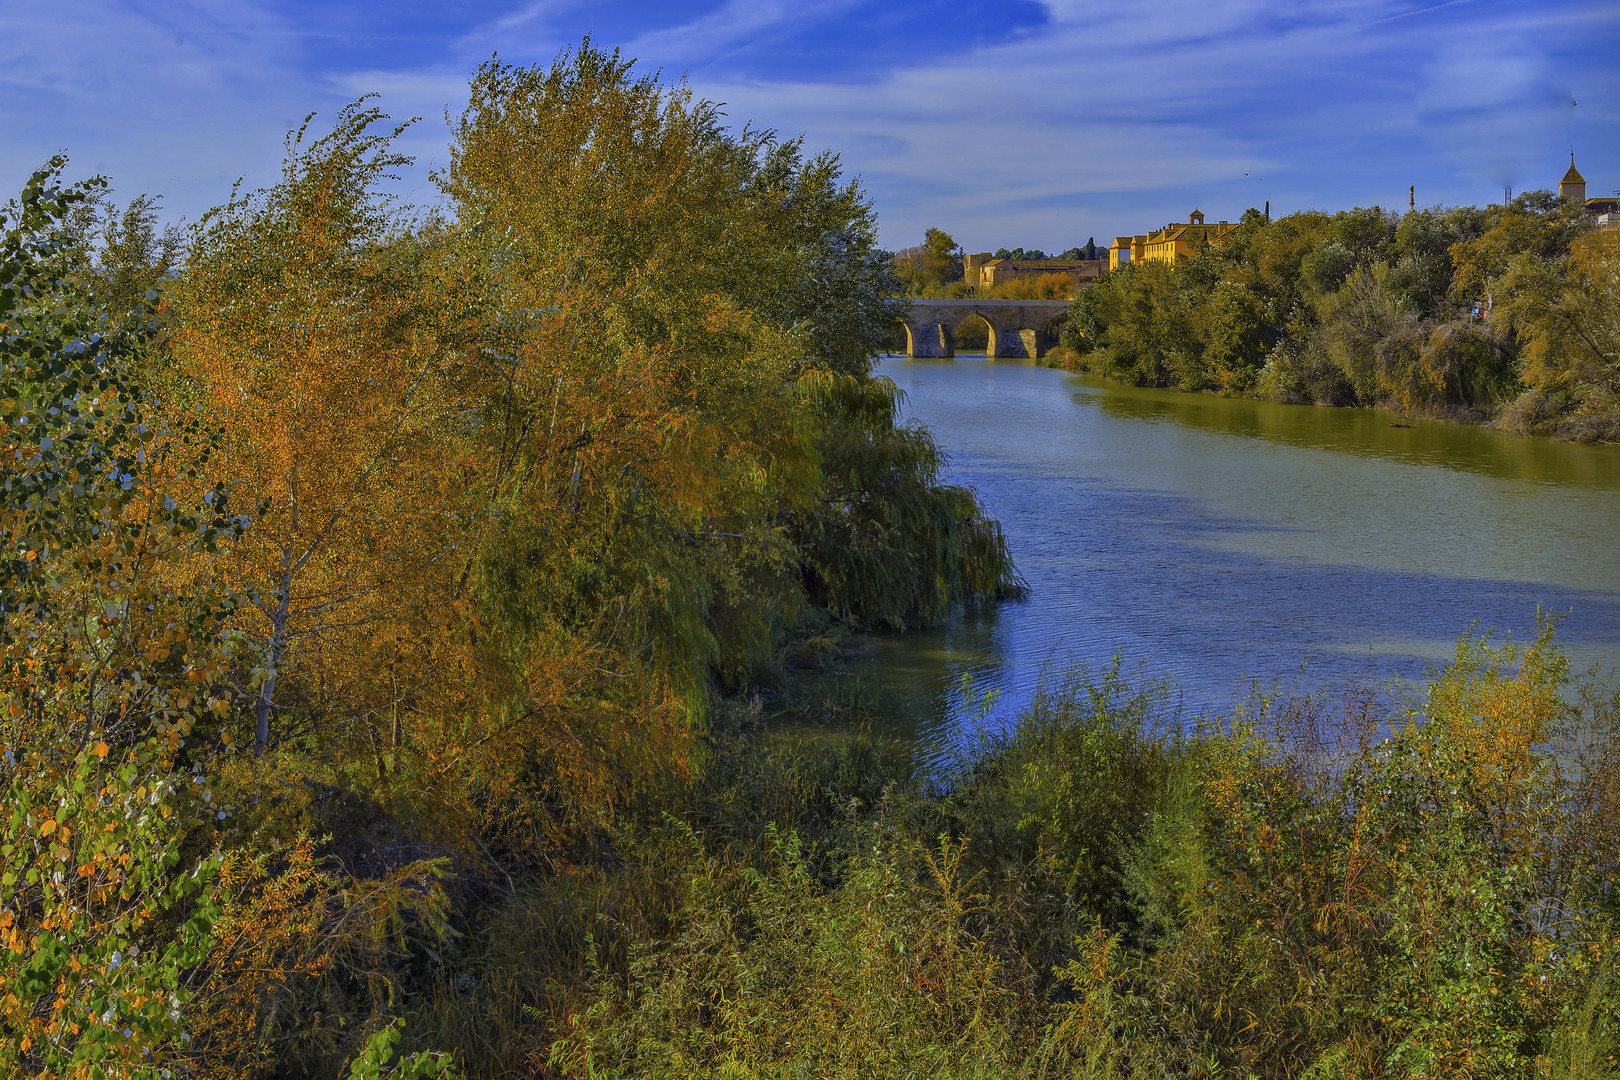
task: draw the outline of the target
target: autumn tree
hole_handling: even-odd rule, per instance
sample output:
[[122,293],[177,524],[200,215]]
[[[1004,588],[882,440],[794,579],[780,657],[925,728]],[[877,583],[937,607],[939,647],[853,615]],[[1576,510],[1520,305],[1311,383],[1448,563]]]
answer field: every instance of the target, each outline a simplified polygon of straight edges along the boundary
[[774,598],[791,585],[791,553],[768,517],[785,490],[808,488],[812,458],[808,432],[796,417],[789,377],[809,351],[806,335],[767,324],[733,294],[746,284],[774,302],[769,285],[800,260],[829,260],[821,238],[781,218],[802,168],[792,148],[781,149],[762,133],[726,134],[713,107],[630,71],[629,62],[586,45],[546,68],[486,64],[473,78],[470,106],[454,126],[451,163],[439,180],[485,263],[498,269],[489,280],[482,407],[480,492],[501,524],[481,552],[475,580],[489,634],[484,701],[472,701],[479,751],[531,762],[538,784],[563,812],[595,815],[689,759],[691,736],[707,715],[710,668],[722,652],[716,612],[769,649]]
[[1535,392],[1574,405],[1594,418],[1608,415],[1607,428],[1613,438],[1615,412],[1620,409],[1620,265],[1620,234],[1611,231],[1590,233],[1572,242],[1567,259],[1544,259],[1527,252],[1517,257],[1500,280],[1504,295],[1503,313],[1523,344],[1523,379]]
[[[253,525],[231,548],[231,577],[256,614],[243,625],[257,644],[247,688],[253,699],[253,743],[264,754],[292,694],[302,720],[385,719],[399,705],[388,662],[413,601],[426,603],[427,578],[448,573],[458,520],[459,439],[475,420],[454,395],[456,285],[439,278],[435,249],[411,230],[376,186],[402,159],[391,152],[383,114],[358,103],[341,111],[332,133],[306,144],[307,124],[289,139],[281,183],[210,213],[191,234],[188,271],[173,293],[172,397],[205,413],[220,432],[216,473],[233,478]],[[303,667],[309,677],[286,684],[283,677]]]
[[[856,493],[834,493],[821,470],[831,429],[822,399],[798,385],[815,371],[866,386],[872,357],[900,313],[887,267],[875,251],[875,223],[869,201],[830,155],[806,156],[799,142],[750,128],[727,130],[714,104],[694,99],[685,85],[666,86],[586,42],[542,68],[487,64],[474,76],[470,106],[455,125],[450,166],[439,178],[459,221],[473,226],[488,264],[502,268],[491,294],[491,352],[503,358],[487,384],[489,483],[503,526],[483,565],[484,603],[505,649],[506,719],[491,720],[491,733],[547,763],[538,773],[579,791],[592,763],[626,791],[687,758],[691,731],[704,722],[712,684],[736,687],[770,667],[795,622],[807,613],[805,522],[859,511]],[[886,408],[864,444],[884,483],[933,484],[928,455],[884,457],[894,414]],[[591,709],[581,708],[572,670],[588,661],[618,689]],[[949,514],[927,517],[949,559],[959,518],[977,505],[959,497]],[[937,615],[932,589],[906,582],[902,592],[928,597],[927,613]],[[924,572],[904,559],[888,568],[897,579]],[[905,619],[919,616],[915,601],[895,600]]]
[[1591,219],[1585,214],[1566,214],[1559,200],[1548,191],[1521,194],[1509,206],[1487,208],[1472,233],[1448,247],[1453,273],[1451,293],[1459,302],[1488,302],[1498,279],[1505,275],[1516,258],[1528,255],[1547,261],[1566,257],[1575,238],[1592,229]]
[[895,274],[910,295],[919,295],[926,289],[962,280],[964,270],[959,246],[951,235],[938,228],[928,228],[921,245],[905,248],[895,253],[892,259]]

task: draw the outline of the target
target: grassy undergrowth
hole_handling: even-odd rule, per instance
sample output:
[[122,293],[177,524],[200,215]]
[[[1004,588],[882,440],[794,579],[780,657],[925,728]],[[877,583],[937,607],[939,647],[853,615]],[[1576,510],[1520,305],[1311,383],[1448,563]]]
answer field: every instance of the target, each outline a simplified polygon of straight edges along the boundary
[[1614,1075],[1614,865],[1620,841],[1620,710],[1603,685],[1573,679],[1549,632],[1526,647],[1466,638],[1420,697],[1257,698],[1231,716],[1183,723],[1166,688],[1109,671],[1059,678],[1003,733],[944,773],[918,774],[902,748],[865,735],[780,737],[758,730],[729,736],[698,779],[670,805],[648,807],[570,872],[518,883],[511,901],[474,939],[410,1026],[425,1046],[450,1047],[469,1074],[654,1077],[1602,1077]]

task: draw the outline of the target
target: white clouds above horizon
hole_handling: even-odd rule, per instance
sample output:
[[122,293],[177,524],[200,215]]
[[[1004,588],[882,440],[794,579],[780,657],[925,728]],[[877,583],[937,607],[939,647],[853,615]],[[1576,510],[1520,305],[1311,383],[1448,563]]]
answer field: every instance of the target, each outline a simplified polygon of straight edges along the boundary
[[[874,87],[706,83],[702,89],[822,143],[855,145],[877,133],[891,138],[860,161],[887,213],[891,244],[919,234],[928,224],[957,225],[970,248],[1003,242],[1062,244],[1154,226],[1197,204],[1231,218],[1269,198],[1277,209],[1396,201],[1413,182],[1426,202],[1487,201],[1506,183],[1547,187],[1563,170],[1556,144],[1585,134],[1573,123],[1560,75],[1592,76],[1557,69],[1560,30],[1617,35],[1616,13],[1589,12],[1535,19],[1474,4],[1468,19],[1414,35],[1398,3],[1255,3],[1164,3],[1151,21],[1089,4],[1053,11],[1053,26],[1036,37],[982,50],[936,65],[897,70]],[[1608,110],[1593,126],[1612,137],[1584,147],[1589,175],[1620,172],[1613,107],[1616,79],[1599,73],[1592,91]]]
[[[144,4],[65,0],[47,17],[8,21],[0,53],[0,177],[12,190],[48,152],[67,146],[79,167],[112,173],[126,197],[142,190],[166,193],[171,212],[193,215],[224,197],[237,174],[256,184],[273,180],[283,132],[311,109],[327,110],[370,90],[394,116],[423,115],[402,146],[425,160],[406,185],[408,196],[430,198],[425,166],[444,159],[443,111],[459,109],[469,70],[496,50],[509,62],[544,62],[595,23],[612,22],[626,53],[667,72],[689,71],[697,92],[727,104],[727,114],[837,149],[875,195],[888,245],[911,243],[929,224],[947,228],[970,247],[1066,245],[1156,226],[1198,204],[1215,216],[1233,217],[1269,198],[1275,210],[1400,200],[1413,182],[1423,203],[1490,200],[1508,183],[1527,188],[1555,182],[1572,141],[1594,189],[1620,186],[1620,73],[1609,58],[1620,43],[1620,8],[1595,0],[1556,3],[1394,0],[1158,0],[1125,5],[1049,0],[1043,25],[1010,25],[973,45],[874,13],[855,0],[792,4],[768,0],[615,7],[611,20],[573,0],[488,4],[451,34],[413,28],[408,7],[356,8],[328,38],[291,2]],[[865,50],[844,66],[774,63],[802,45],[808,56],[837,56],[846,41]],[[380,36],[346,65],[343,34]],[[391,64],[386,34],[412,38]]]

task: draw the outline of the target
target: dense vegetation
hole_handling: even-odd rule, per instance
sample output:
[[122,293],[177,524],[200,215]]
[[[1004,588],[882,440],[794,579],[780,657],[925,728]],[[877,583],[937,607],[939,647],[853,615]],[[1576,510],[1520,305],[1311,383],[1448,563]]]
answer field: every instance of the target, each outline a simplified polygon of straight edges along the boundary
[[1523,648],[1467,639],[1420,697],[1402,702],[1354,692],[1338,700],[1256,698],[1232,717],[1184,723],[1167,688],[1125,678],[1119,669],[1060,678],[1006,731],[941,776],[919,779],[864,740],[806,750],[739,743],[674,819],[646,833],[642,872],[673,875],[670,924],[633,948],[623,969],[601,969],[549,1060],[566,1075],[911,1077],[1608,1077],[1616,1075],[1616,841],[1620,836],[1620,698],[1591,693],[1570,705],[1567,665],[1547,634]]
[[900,289],[908,296],[928,296],[932,297],[966,295],[967,286],[964,280],[964,265],[960,247],[951,235],[936,227],[925,231],[924,243],[901,249],[890,256],[891,267]]
[[897,424],[897,392],[870,364],[899,311],[868,203],[831,156],[721,122],[715,109],[586,44],[547,67],[483,66],[455,128],[440,212],[411,213],[380,194],[398,129],[362,101],[323,135],[291,135],[281,182],[215,210],[184,235],[157,233],[151,199],[113,213],[100,181],[68,185],[56,160],[6,209],[0,247],[0,785],[0,1074],[43,1077],[798,1076],[1608,1076],[1614,1073],[1615,858],[1620,849],[1620,703],[1591,684],[1578,699],[1549,632],[1524,648],[1468,640],[1420,699],[1256,700],[1233,716],[1183,723],[1165,689],[1109,672],[1060,680],[1008,730],[942,772],[917,773],[901,749],[859,734],[860,704],[826,704],[855,735],[796,737],[761,722],[761,703],[863,628],[917,626],[1019,587],[999,532],[968,491],[939,484],[939,455],[925,431]]
[[[412,1015],[411,1040],[518,1067],[587,965],[583,940],[560,940],[533,958],[524,994],[474,975],[506,921],[562,910],[613,850],[616,821],[703,772],[711,733],[740,695],[779,685],[786,663],[832,654],[851,629],[922,624],[1017,587],[1000,534],[969,492],[938,483],[939,458],[926,432],[897,424],[897,390],[869,371],[875,346],[897,315],[869,204],[835,160],[754,130],[728,131],[714,108],[587,45],[546,68],[481,67],[454,133],[441,213],[413,214],[381,195],[399,129],[363,102],[342,111],[329,134],[290,136],[282,181],[211,212],[183,237],[157,235],[151,199],[103,212],[104,183],[65,184],[54,161],[7,210],[0,270],[0,450],[7,462],[0,513],[0,741],[7,810],[0,883],[0,1074],[123,1075],[161,1068],[206,1076],[332,1074],[396,1016]],[[492,1029],[513,1039],[506,1055],[469,1050]]]
[[1535,191],[1504,205],[1419,210],[1399,216],[1374,207],[1329,214],[1311,211],[1270,221],[1252,209],[1227,242],[1175,265],[1149,262],[1115,271],[1077,296],[1060,359],[1069,366],[1137,384],[1337,405],[1377,405],[1462,419],[1495,420],[1512,429],[1609,442],[1620,436],[1620,233],[1597,233],[1584,207]]

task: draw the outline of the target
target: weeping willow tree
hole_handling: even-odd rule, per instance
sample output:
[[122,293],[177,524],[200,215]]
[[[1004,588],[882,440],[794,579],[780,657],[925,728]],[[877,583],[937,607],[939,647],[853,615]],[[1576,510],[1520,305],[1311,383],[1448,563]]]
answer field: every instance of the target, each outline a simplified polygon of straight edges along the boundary
[[985,517],[972,489],[939,483],[940,453],[926,429],[897,423],[902,392],[887,378],[811,373],[799,380],[799,391],[807,406],[818,411],[824,424],[821,444],[824,487],[815,510],[797,521],[795,533],[805,561],[806,584],[813,600],[843,618],[865,625],[903,628],[940,622],[959,605],[1021,594],[1025,586],[1014,571],[999,524]]
[[491,410],[504,418],[498,459],[512,461],[509,524],[529,539],[494,553],[493,596],[510,623],[532,625],[537,609],[576,623],[585,611],[624,611],[635,628],[625,647],[670,675],[670,691],[690,718],[700,715],[712,674],[734,685],[769,663],[812,607],[862,626],[907,627],[939,621],[957,606],[1017,588],[1003,538],[969,491],[939,484],[939,454],[924,430],[897,426],[896,389],[870,370],[904,304],[877,248],[873,207],[858,183],[845,180],[836,154],[807,155],[800,142],[755,129],[727,127],[716,105],[634,71],[631,62],[585,43],[546,66],[527,68],[491,62],[477,71],[441,185],[494,273],[491,307],[509,374],[492,392]]

